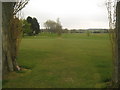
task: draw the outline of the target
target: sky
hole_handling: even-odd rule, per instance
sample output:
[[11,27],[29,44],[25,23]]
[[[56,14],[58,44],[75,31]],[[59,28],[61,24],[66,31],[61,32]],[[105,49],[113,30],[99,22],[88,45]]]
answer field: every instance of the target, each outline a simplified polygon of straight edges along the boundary
[[26,18],[25,19],[29,16],[37,18],[37,19],[39,23],[41,28],[44,28],[44,22],[45,22],[50,19],[56,21],[58,17],[59,18],[61,23],[63,27],[63,28],[74,29],[81,29],[98,28],[108,28],[108,15],[107,10],[105,5],[105,1],[107,0],[30,0],[28,4],[26,6],[22,11],[22,18]]

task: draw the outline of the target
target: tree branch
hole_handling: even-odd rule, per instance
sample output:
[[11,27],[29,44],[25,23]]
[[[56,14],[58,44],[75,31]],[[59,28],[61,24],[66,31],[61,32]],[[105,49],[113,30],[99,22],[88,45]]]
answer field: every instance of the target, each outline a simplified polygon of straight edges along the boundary
[[20,0],[20,1],[15,3],[14,8],[13,16],[14,15],[15,15],[26,6],[27,3],[28,5],[29,0]]

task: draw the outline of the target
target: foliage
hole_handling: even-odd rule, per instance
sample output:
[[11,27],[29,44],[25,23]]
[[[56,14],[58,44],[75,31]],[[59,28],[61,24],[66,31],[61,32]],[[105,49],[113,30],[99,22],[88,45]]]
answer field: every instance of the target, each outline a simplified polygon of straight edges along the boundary
[[29,35],[29,36],[36,35],[40,33],[40,27],[38,22],[36,18],[31,18],[33,17],[28,16],[26,20],[24,19],[25,20],[21,20],[23,24],[23,33]]
[[32,23],[32,17],[28,16],[27,18],[27,22],[30,23]]
[[22,28],[23,30],[23,34],[26,34],[31,35],[32,33],[32,31],[30,27],[32,25],[25,20],[21,20],[22,24],[23,24]]
[[45,28],[49,30],[49,32],[54,33],[56,33],[60,36],[62,32],[62,26],[59,20],[59,17],[56,22],[52,20],[47,20],[44,24],[45,27],[47,27]]
[[39,34],[40,30],[40,27],[38,22],[36,18],[33,18],[32,21],[33,22],[32,25],[33,23],[32,28],[34,32],[35,30],[35,34]]
[[27,17],[27,21],[30,25],[30,27],[32,31],[30,34],[31,35],[36,35],[40,33],[40,27],[38,22],[36,18],[33,18],[29,16]]
[[65,30],[64,28],[62,32],[65,33],[69,33],[69,31],[66,27]]
[[46,28],[47,29],[51,32],[54,32],[55,33],[56,26],[56,22],[52,20],[47,20],[44,24],[44,25]]

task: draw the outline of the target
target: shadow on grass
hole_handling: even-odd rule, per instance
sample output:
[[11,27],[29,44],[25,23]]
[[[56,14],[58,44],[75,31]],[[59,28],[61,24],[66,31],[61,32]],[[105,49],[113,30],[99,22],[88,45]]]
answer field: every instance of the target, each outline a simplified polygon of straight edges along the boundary
[[[32,70],[33,69],[27,66],[23,66],[21,67],[20,65],[21,70],[19,71],[10,72],[5,75],[4,76],[3,80],[2,81],[2,86],[3,86],[11,81],[13,81],[17,78],[20,78],[25,76],[29,74]],[[24,67],[24,68],[23,69],[23,67]]]
[[8,80],[2,80],[2,85],[6,85],[4,84],[8,83]]

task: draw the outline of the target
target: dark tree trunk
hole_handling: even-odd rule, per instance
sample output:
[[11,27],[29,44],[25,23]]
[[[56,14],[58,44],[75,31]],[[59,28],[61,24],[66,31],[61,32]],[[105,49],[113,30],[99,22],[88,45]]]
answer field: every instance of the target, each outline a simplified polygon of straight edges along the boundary
[[2,31],[1,33],[2,29],[2,12],[1,14],[2,10],[2,2],[0,2],[0,89],[2,89]]
[[12,32],[13,32],[11,29],[11,21],[13,18],[13,14],[14,6],[13,8],[14,2],[4,3],[6,2],[2,3],[2,20],[3,18],[2,23],[2,64],[3,68],[2,66],[3,72],[3,76],[4,74],[5,73],[10,71],[14,71],[18,69],[18,66],[16,62],[15,47],[16,49],[15,44],[15,43],[13,39],[14,36],[12,36]]
[[120,87],[120,0],[118,3],[117,1],[116,14],[116,54],[115,67],[115,79],[114,80],[115,86]]

